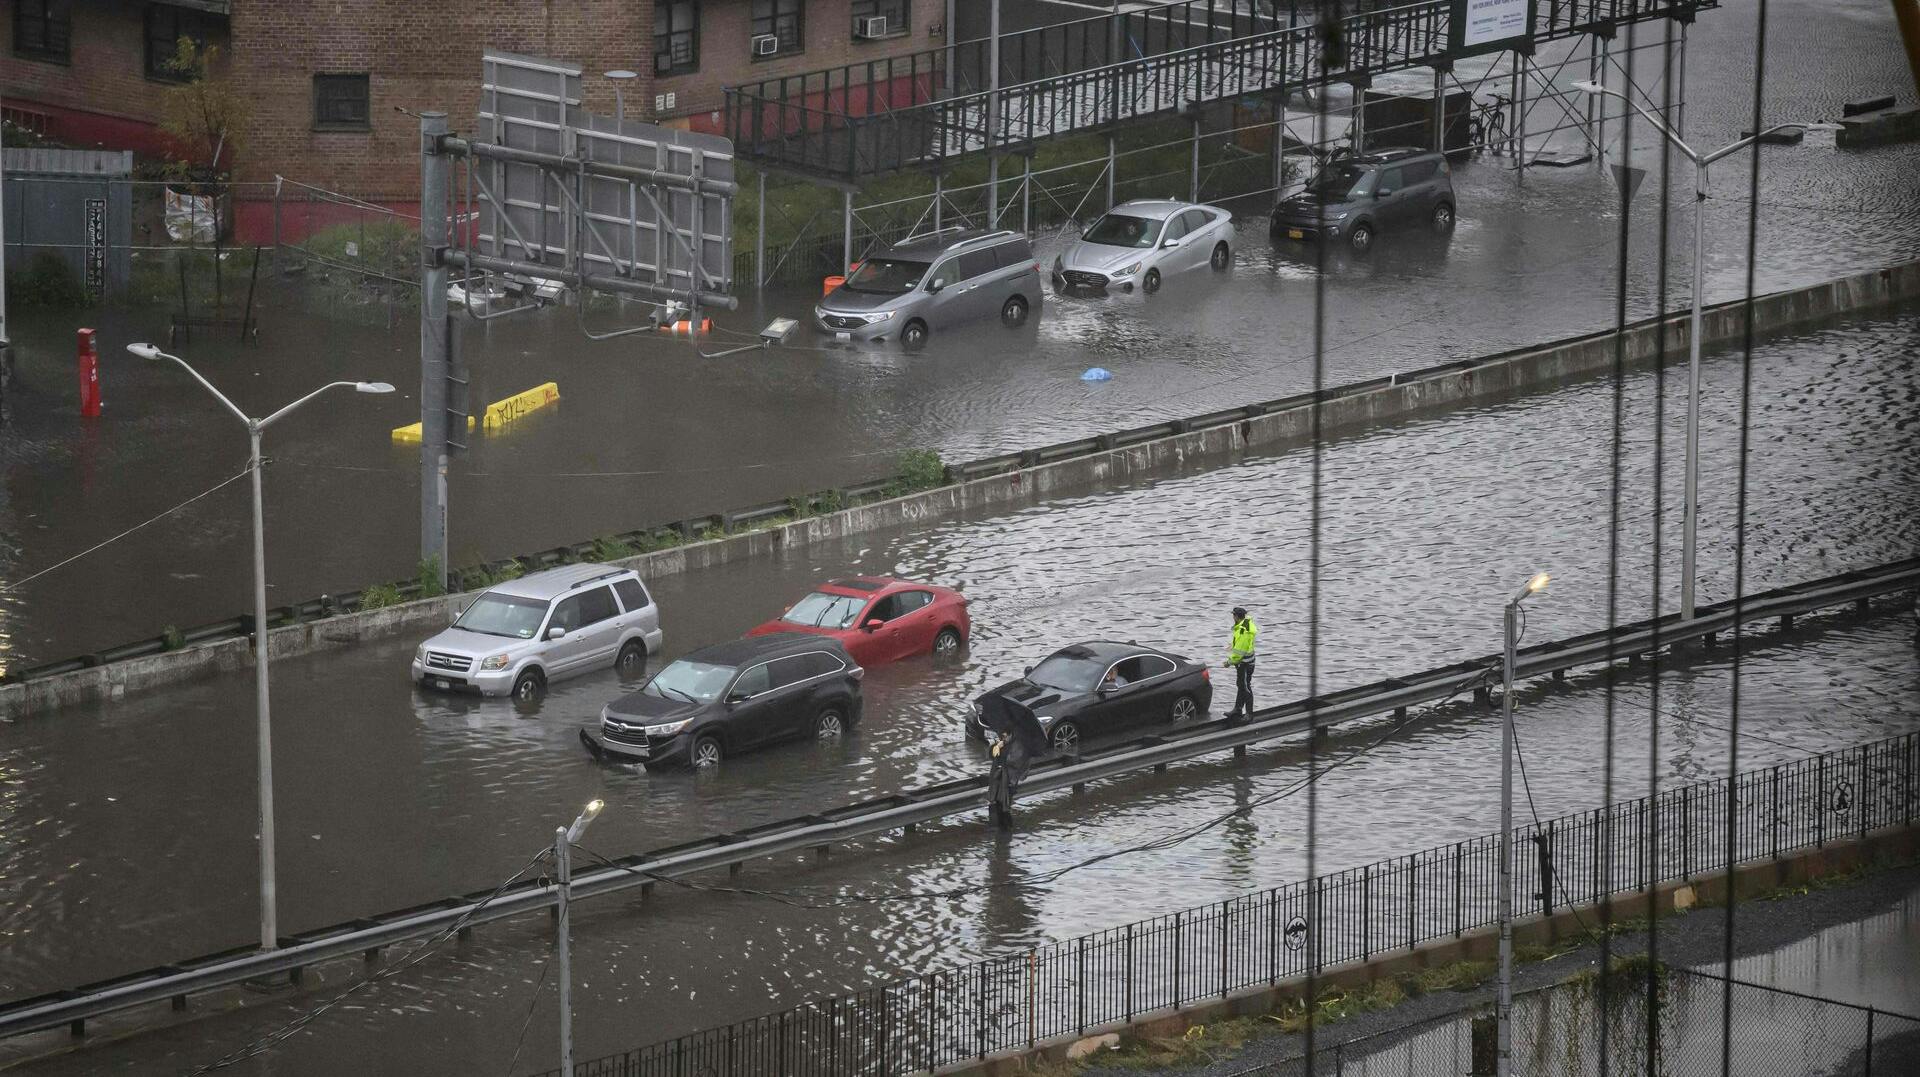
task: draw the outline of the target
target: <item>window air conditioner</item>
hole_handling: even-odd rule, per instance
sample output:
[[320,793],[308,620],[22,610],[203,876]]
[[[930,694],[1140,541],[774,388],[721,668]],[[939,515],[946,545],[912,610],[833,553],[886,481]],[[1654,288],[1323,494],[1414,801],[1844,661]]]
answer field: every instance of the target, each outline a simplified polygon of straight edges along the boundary
[[779,52],[779,40],[777,36],[772,34],[755,35],[751,41],[752,52],[754,56],[773,56]]
[[866,39],[876,39],[886,36],[888,32],[888,19],[884,16],[859,17],[856,24],[856,33],[859,38]]

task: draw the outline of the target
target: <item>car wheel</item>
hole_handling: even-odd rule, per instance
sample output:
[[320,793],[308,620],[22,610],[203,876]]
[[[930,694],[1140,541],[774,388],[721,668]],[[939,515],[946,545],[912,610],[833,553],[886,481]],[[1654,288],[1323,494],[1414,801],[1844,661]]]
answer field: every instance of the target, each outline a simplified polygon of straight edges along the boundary
[[1357,254],[1365,254],[1370,250],[1373,239],[1373,229],[1371,225],[1363,222],[1354,226],[1349,234],[1349,243],[1352,250]]
[[1024,324],[1027,319],[1029,311],[1028,301],[1022,296],[1016,295],[1008,298],[1003,305],[1001,312],[1001,318],[1004,324],[1010,327],[1016,327]]
[[1214,247],[1210,260],[1210,266],[1216,272],[1225,272],[1231,264],[1231,253],[1227,242],[1220,242]]
[[1148,270],[1142,280],[1142,291],[1147,294],[1152,294],[1158,291],[1161,283],[1161,276],[1158,270],[1154,268]]
[[645,644],[638,640],[632,640],[622,647],[616,659],[616,672],[624,680],[633,680],[645,671],[648,656]]
[[1196,700],[1191,695],[1181,695],[1174,701],[1169,716],[1171,721],[1177,723],[1190,721],[1198,716],[1198,706]]
[[537,669],[530,669],[523,671],[515,681],[512,690],[512,697],[516,702],[528,703],[536,701],[544,695],[546,686],[543,674]]
[[964,641],[956,628],[949,626],[942,629],[937,635],[933,643],[932,653],[937,658],[949,658],[957,655],[963,645]]
[[1443,201],[1435,206],[1431,218],[1431,222],[1435,231],[1443,234],[1450,231],[1453,227],[1455,222],[1455,212],[1454,207],[1451,203]]
[[719,765],[723,756],[722,746],[718,738],[711,735],[701,735],[692,745],[689,755],[689,766],[694,769],[710,769]]
[[901,331],[900,340],[902,346],[908,350],[918,350],[924,346],[928,337],[928,328],[924,322],[918,319],[914,319],[906,324]]
[[821,712],[816,718],[814,724],[815,736],[820,739],[838,739],[846,732],[847,724],[842,712],[838,708],[829,707]]
[[1049,734],[1049,741],[1055,750],[1063,754],[1077,754],[1080,746],[1080,732],[1076,724],[1070,721],[1062,721],[1055,724]]

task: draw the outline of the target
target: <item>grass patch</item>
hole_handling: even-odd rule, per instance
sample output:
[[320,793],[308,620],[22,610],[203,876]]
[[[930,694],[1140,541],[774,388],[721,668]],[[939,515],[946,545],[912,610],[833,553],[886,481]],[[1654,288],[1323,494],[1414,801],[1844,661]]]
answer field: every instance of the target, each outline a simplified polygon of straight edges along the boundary
[[886,490],[886,497],[896,497],[943,486],[947,483],[945,467],[937,453],[931,450],[917,449],[902,453],[898,462],[899,471]]
[[388,583],[371,586],[362,592],[359,609],[363,611],[385,608],[401,604],[402,598],[396,585]]
[[594,540],[589,556],[592,561],[604,563],[620,560],[636,556],[642,551],[631,543],[613,536],[605,536]]
[[419,588],[419,598],[437,597],[446,594],[446,588],[442,581],[443,577],[442,561],[437,554],[418,561],[416,577]]

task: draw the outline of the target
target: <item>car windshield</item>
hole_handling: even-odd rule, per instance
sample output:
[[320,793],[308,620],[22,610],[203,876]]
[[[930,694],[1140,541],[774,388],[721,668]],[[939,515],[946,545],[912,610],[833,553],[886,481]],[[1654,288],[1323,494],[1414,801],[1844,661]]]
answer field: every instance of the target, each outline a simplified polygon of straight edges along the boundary
[[711,702],[718,698],[735,671],[735,667],[682,659],[669,664],[641,689],[646,694],[689,702]]
[[787,611],[782,620],[792,624],[839,629],[851,627],[866,601],[864,597],[849,596],[818,592],[806,596]]
[[455,627],[472,632],[524,639],[533,638],[547,609],[547,601],[489,592],[481,595],[456,621]]
[[1370,170],[1354,165],[1334,165],[1316,176],[1307,188],[1309,194],[1328,200],[1342,200],[1361,192],[1371,174]]
[[1163,222],[1119,213],[1108,213],[1098,220],[1083,236],[1084,241],[1095,244],[1129,248],[1148,248],[1154,245]]
[[1107,662],[1086,652],[1062,653],[1050,657],[1038,665],[1026,678],[1039,686],[1074,693],[1090,692],[1107,667]]
[[845,281],[844,288],[853,292],[894,295],[912,291],[928,271],[930,262],[876,258],[867,260]]

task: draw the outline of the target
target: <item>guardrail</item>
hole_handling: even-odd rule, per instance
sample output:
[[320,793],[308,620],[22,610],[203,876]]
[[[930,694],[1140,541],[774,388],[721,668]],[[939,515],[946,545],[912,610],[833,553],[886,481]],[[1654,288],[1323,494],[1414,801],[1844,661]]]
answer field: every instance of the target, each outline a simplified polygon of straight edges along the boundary
[[[499,892],[478,892],[290,936],[274,952],[230,951],[172,964],[0,1006],[0,1038],[67,1025],[80,1032],[91,1017],[163,1001],[183,1005],[187,996],[269,975],[293,974],[318,963],[372,954],[393,944],[548,909],[557,899],[552,885],[522,884]],[[1258,712],[1254,721],[1236,725],[1214,721],[1133,741],[1095,755],[1045,760],[1035,765],[1021,788],[1029,797],[1226,751],[1241,753],[1251,744],[1315,731],[1351,720],[1446,700],[1466,690],[1483,691],[1500,666],[1496,655],[1291,702]],[[574,900],[625,891],[755,859],[818,849],[979,809],[987,803],[985,776],[933,785],[620,858],[607,867],[575,875]],[[1674,616],[1536,645],[1518,652],[1517,675],[1532,678],[1615,661],[1694,639],[1710,639],[1737,626],[1734,602],[1700,608],[1694,621],[1682,623]],[[1790,619],[1809,612],[1850,604],[1863,607],[1874,596],[1920,587],[1920,557],[1752,596],[1739,603],[1738,624]]]

